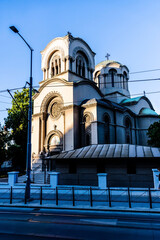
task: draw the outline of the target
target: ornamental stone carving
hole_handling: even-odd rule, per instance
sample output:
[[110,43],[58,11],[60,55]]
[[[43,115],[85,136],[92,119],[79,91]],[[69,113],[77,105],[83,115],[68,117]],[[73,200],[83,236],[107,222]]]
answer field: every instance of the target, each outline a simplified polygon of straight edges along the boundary
[[61,113],[61,104],[57,102],[54,102],[51,107],[51,112],[50,112],[52,117],[56,119],[60,117]]

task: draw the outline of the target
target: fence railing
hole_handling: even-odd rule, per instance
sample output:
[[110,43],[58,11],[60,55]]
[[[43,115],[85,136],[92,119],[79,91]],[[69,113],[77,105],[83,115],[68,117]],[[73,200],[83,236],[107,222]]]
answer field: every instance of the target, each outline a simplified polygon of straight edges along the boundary
[[25,188],[15,188],[11,187],[9,188],[5,187],[7,188],[0,189],[0,204],[27,204],[42,205],[59,206],[63,206],[92,207],[110,207],[108,208],[117,207],[126,207],[130,208],[137,207],[156,208],[160,208],[160,190],[150,189],[152,188],[145,189],[123,188],[113,188],[101,189],[89,187],[90,188],[68,187],[58,187],[49,189],[45,187],[41,187],[31,188],[30,200],[27,202],[26,196],[26,192]]

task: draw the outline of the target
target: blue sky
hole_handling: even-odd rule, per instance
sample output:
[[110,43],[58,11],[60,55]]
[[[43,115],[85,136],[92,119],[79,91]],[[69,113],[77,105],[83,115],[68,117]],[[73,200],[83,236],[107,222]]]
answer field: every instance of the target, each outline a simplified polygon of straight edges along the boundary
[[[34,85],[36,85],[42,80],[41,61],[41,56],[40,52],[53,38],[66,35],[67,31],[71,32],[73,36],[83,38],[90,46],[96,54],[95,60],[96,64],[105,59],[107,51],[111,55],[110,59],[118,61],[128,66],[130,72],[135,72],[143,70],[160,69],[160,29],[159,25],[160,21],[160,0],[116,0],[112,1],[108,0],[83,0],[79,1],[73,0],[16,0],[0,0],[0,29],[1,33],[0,42],[1,53],[0,64],[0,71],[1,81],[0,90],[22,87],[29,78],[29,51],[21,39],[9,29],[9,26],[14,25],[18,28],[23,37],[27,40],[34,50],[33,61],[33,77]],[[160,91],[160,81],[150,81],[146,82],[129,83],[129,88],[132,95],[139,94],[146,92],[156,111],[160,114],[160,105],[159,103],[160,93],[151,94],[151,92]],[[5,109],[10,107],[11,98],[8,93],[0,93],[0,111],[0,120],[3,124],[3,118],[7,116]],[[130,80],[136,80],[150,78],[159,78],[160,71],[143,73],[130,75]]]

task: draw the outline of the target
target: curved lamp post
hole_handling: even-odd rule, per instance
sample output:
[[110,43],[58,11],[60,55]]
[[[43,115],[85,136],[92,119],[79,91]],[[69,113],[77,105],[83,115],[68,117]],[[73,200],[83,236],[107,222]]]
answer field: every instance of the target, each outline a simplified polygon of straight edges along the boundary
[[15,33],[17,33],[29,48],[31,53],[30,58],[30,71],[29,94],[29,101],[28,118],[28,124],[27,147],[27,162],[26,166],[27,172],[26,191],[26,199],[30,200],[30,192],[31,174],[31,136],[32,118],[32,79],[32,54],[33,50],[29,44],[26,41],[20,34],[16,27],[12,26],[8,27]]

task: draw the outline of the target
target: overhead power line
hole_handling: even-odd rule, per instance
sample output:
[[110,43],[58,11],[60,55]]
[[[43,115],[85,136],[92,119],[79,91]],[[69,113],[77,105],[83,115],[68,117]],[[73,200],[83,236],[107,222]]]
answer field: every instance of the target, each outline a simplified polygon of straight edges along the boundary
[[[148,79],[139,79],[129,80],[129,83],[133,82],[137,83],[138,82],[155,81],[160,81],[160,78],[152,78]],[[44,87],[68,87],[68,85],[63,85],[58,83],[54,83],[54,85],[46,86]],[[9,91],[14,91],[23,89],[25,87],[19,87],[15,88],[9,89]],[[4,93],[7,92],[7,89],[3,89],[5,90],[0,90],[0,93]],[[35,88],[39,88],[39,85],[34,85],[36,86],[32,86]],[[113,83],[123,83],[120,81],[116,81]],[[96,86],[97,84],[97,83],[93,81],[91,82],[95,83]],[[100,83],[98,84],[103,84],[103,85],[106,83]]]
[[[68,105],[69,104],[76,104],[81,103],[84,101],[82,100],[78,100],[80,101],[76,101],[72,102],[74,101],[70,102],[63,102],[64,106]],[[137,94],[132,94],[131,98],[132,97],[136,97],[137,95],[137,97],[140,96],[144,96],[143,93],[135,93]],[[160,93],[160,91],[157,91],[153,92],[147,92],[144,94],[156,94]],[[34,108],[41,107],[40,105],[34,105]],[[109,100],[111,99],[116,97],[110,96],[108,100]],[[23,109],[28,108],[28,106],[23,106]],[[123,98],[124,100],[124,96],[119,96],[119,98]],[[1,111],[7,111],[10,109],[5,109],[7,110],[0,110]],[[86,102],[82,103],[85,104]],[[60,105],[62,104],[60,103],[59,103]],[[89,98],[88,101],[90,100]],[[87,101],[87,99],[85,100]]]
[[0,94],[0,97],[4,97],[10,99],[10,97]]
[[159,71],[160,71],[160,69],[153,69],[149,70],[145,70],[134,72],[130,72],[130,74],[135,74],[148,72]]

